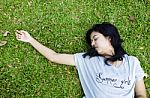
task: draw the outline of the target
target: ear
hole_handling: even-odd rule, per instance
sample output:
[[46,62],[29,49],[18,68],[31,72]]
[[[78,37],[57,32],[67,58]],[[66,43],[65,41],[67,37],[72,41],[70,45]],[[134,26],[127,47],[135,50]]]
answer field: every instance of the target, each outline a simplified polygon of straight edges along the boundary
[[107,39],[110,41],[111,41],[111,39],[108,35]]

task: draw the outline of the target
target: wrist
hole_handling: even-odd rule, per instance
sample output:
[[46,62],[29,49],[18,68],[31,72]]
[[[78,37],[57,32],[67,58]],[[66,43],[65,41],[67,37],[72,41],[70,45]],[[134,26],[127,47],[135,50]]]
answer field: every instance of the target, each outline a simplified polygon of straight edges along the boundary
[[28,41],[28,43],[32,44],[34,42],[34,38],[32,37],[30,37]]

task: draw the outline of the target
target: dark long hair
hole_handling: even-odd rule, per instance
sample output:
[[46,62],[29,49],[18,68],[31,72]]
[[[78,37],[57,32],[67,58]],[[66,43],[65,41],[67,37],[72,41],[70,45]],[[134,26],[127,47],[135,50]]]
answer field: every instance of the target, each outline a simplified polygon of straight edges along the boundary
[[89,29],[86,34],[86,40],[87,44],[89,47],[88,46],[88,51],[83,55],[84,59],[86,56],[90,56],[90,58],[96,56],[102,56],[101,54],[97,54],[99,53],[95,50],[96,49],[92,47],[91,42],[91,37],[90,39],[91,34],[93,31],[98,32],[102,34],[106,37],[110,37],[111,39],[111,45],[113,46],[115,54],[109,58],[106,58],[105,61],[106,64],[109,65],[107,62],[107,61],[111,61],[113,62],[117,60],[123,60],[124,54],[127,54],[125,50],[123,49],[121,43],[122,45],[123,40],[121,39],[118,31],[116,27],[112,24],[107,22],[103,22],[102,24],[96,24],[92,26],[93,27]]

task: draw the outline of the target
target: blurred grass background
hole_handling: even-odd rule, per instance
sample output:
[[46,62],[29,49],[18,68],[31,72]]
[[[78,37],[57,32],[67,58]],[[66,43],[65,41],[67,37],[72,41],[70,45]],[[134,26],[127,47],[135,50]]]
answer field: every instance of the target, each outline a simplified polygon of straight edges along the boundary
[[[141,65],[145,72],[149,74],[150,72],[150,17],[150,0],[0,0],[0,40],[8,41],[6,45],[0,47],[0,97],[3,98],[80,98],[83,96],[83,92],[80,83],[75,67],[63,65],[60,65],[49,62],[41,55],[35,50],[29,44],[17,41],[15,37],[15,30],[19,29],[27,30],[35,38],[43,44],[59,53],[73,53],[82,52],[86,51],[85,39],[84,39],[86,30],[90,27],[95,23],[110,22],[117,26],[118,29],[124,42],[124,47],[127,52],[131,55],[137,56],[141,62]],[[149,78],[145,78],[145,82],[148,95],[150,98],[150,76]],[[6,37],[3,36],[3,32],[9,31],[10,34]]]

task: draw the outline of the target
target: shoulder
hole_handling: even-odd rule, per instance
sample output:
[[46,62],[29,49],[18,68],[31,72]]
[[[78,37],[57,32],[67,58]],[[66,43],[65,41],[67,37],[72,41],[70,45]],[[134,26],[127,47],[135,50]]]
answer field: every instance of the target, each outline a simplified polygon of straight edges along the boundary
[[92,57],[88,56],[88,55],[84,57],[85,52],[81,52],[83,53],[76,53],[75,52],[74,57],[77,58],[90,59],[90,60],[99,58],[100,59],[104,59],[104,57],[100,56],[96,56]]
[[129,64],[129,66],[136,69],[137,68],[141,67],[141,65],[139,59],[135,56],[130,56],[126,55],[125,58],[126,58],[125,62],[126,60],[126,64]]
[[80,58],[80,59],[85,57],[82,56],[86,53],[75,53],[74,56],[74,58]]
[[127,57],[129,61],[134,62],[139,62],[139,59],[135,56],[129,55],[125,55],[126,59]]
[[77,56],[81,56],[86,53],[83,52],[81,53],[76,53],[73,55]]
[[99,61],[103,61],[104,59],[104,58],[100,56],[96,56],[92,57],[88,56],[84,57],[83,55],[86,53],[76,53],[75,55],[74,53],[74,58],[76,62],[78,60],[79,61],[92,62]]
[[75,62],[80,62],[86,59],[82,56],[86,53],[76,53],[75,52],[74,57]]

